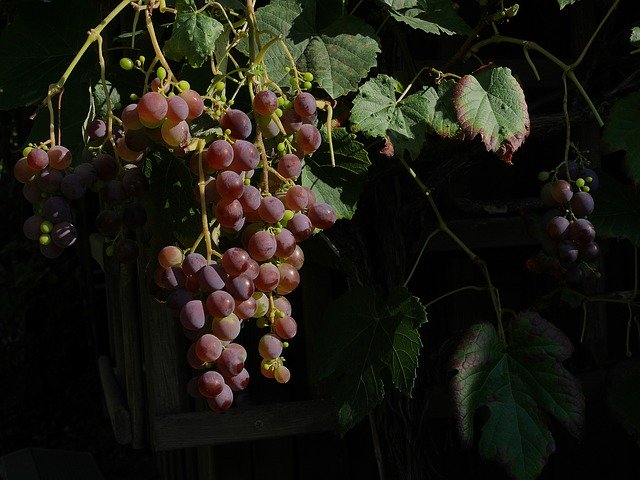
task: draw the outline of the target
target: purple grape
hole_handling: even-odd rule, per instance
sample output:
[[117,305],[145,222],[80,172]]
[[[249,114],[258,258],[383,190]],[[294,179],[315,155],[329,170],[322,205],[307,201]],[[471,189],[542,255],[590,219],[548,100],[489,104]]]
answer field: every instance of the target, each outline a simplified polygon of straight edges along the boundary
[[248,116],[240,110],[230,108],[220,116],[220,126],[224,129],[230,131],[230,135],[235,139],[247,139],[251,133],[252,129],[251,121]]
[[571,199],[570,204],[572,211],[575,215],[580,217],[589,215],[593,212],[594,208],[594,200],[592,196],[587,192],[580,191],[580,192],[575,193]]
[[570,222],[564,217],[560,216],[556,216],[549,221],[546,226],[547,232],[549,236],[552,240],[561,240],[567,237]]

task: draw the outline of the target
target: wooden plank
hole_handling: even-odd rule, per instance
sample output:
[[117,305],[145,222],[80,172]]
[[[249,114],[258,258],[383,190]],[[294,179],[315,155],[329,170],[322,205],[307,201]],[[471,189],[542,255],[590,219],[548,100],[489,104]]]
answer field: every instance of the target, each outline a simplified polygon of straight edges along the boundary
[[330,402],[326,400],[311,400],[234,408],[222,414],[214,414],[210,412],[196,412],[159,416],[154,419],[152,431],[153,444],[157,450],[164,450],[207,445],[216,445],[229,443],[328,431],[334,429],[336,424],[335,414]]
[[99,374],[104,394],[107,409],[114,433],[117,442],[122,445],[131,443],[132,439],[132,435],[130,414],[128,409],[120,387],[116,378],[109,358],[105,356],[101,356],[98,361]]

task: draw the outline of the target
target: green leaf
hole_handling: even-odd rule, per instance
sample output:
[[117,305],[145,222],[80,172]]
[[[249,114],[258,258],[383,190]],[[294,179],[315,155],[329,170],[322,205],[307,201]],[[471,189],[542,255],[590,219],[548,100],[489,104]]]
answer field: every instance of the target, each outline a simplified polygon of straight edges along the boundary
[[332,167],[326,130],[322,130],[323,142],[320,148],[311,158],[307,159],[301,175],[302,184],[311,188],[315,194],[318,201],[328,203],[334,207],[338,219],[342,218],[351,219],[356,209],[357,203],[370,162],[366,151],[361,143],[356,141],[344,128],[333,129],[333,141],[336,166]]
[[383,378],[387,378],[404,393],[410,394],[415,380],[419,351],[422,346],[418,329],[427,320],[424,306],[403,287],[398,288],[385,298],[370,287],[357,287],[339,298],[328,307],[324,316],[323,329],[318,339],[324,346],[326,356],[317,373],[319,379],[334,377],[338,382],[334,396],[339,408],[340,429],[345,432],[365,416],[383,398],[384,392]]
[[216,40],[224,30],[222,24],[213,18],[202,12],[198,12],[192,0],[180,0],[177,6],[178,13],[174,22],[171,38],[164,45],[165,55],[174,60],[179,61],[185,58],[191,66],[198,67],[213,53]]
[[627,239],[640,248],[640,195],[637,190],[616,180],[612,177],[600,174],[600,187],[598,191],[593,193],[596,207],[589,219],[593,224],[599,236]]
[[106,80],[106,92],[101,80],[95,83],[92,88],[94,104],[94,117],[98,117],[106,119],[108,114],[106,98],[108,93],[112,110],[116,111],[121,99],[119,92],[109,80]]
[[543,418],[545,412],[553,416],[574,436],[579,437],[583,434],[584,410],[584,398],[578,381],[563,367],[562,362],[569,357],[573,349],[567,337],[556,327],[533,312],[525,312],[518,315],[510,326],[508,345],[503,344],[492,324],[479,324],[471,327],[460,344],[451,365],[457,372],[453,380],[453,389],[459,425],[464,441],[471,442],[474,436],[474,411],[481,406],[488,407],[490,414],[482,429],[479,445],[480,452],[484,457],[497,460],[518,480],[533,480],[540,474],[550,453],[555,449],[554,440]]
[[444,138],[461,139],[464,135],[461,127],[458,121],[453,99],[453,92],[456,85],[455,80],[445,79],[436,88],[430,87],[424,91],[423,95],[427,100],[427,115],[426,120],[427,124],[435,133]]
[[[0,110],[14,108],[38,103],[46,97],[49,85],[58,81],[87,37],[87,31],[95,26],[100,20],[96,9],[86,2],[78,0],[69,0],[51,3],[33,2],[19,4],[16,20],[4,28],[0,36]],[[70,78],[76,81],[94,68],[95,57],[88,53],[89,58],[80,62]],[[64,21],[52,21],[52,19],[64,19]]]
[[393,143],[397,154],[402,155],[403,150],[408,150],[413,158],[417,157],[424,142],[428,115],[429,101],[425,96],[418,94],[413,94],[406,97],[399,102],[396,100],[395,80],[387,75],[380,75],[365,83],[354,100],[350,118],[353,130],[361,132],[368,136],[379,137],[389,136]]
[[640,26],[635,26],[631,28],[630,42],[633,47],[640,47]]
[[578,1],[579,0],[557,0],[558,3],[561,10],[562,9],[569,5],[571,5]]
[[[314,76],[315,81],[334,99],[357,89],[361,79],[365,77],[371,68],[376,65],[376,56],[380,50],[373,28],[357,17],[348,15],[338,16],[333,23],[325,27],[317,24],[317,12],[319,8],[314,0],[275,0],[270,4],[257,10],[256,15],[260,29],[271,32],[284,38],[298,68],[302,71],[310,71]],[[283,85],[288,85],[288,75],[284,73],[284,67],[291,66],[287,55],[280,44],[276,43],[266,53],[264,58],[267,69],[274,80]],[[265,33],[260,36],[263,45],[274,37],[270,34]]]
[[615,418],[619,421],[628,432],[635,435],[637,439],[640,435],[640,363],[635,360],[627,360],[619,364],[614,368],[609,389],[607,393],[607,400]]
[[475,75],[466,75],[459,80],[454,90],[453,98],[459,122],[469,139],[473,139],[476,135],[480,136],[487,150],[498,154],[500,158],[508,164],[512,164],[512,155],[522,144],[528,135],[530,130],[529,116],[524,94],[518,82],[511,74],[510,69],[503,67],[486,69]]
[[609,118],[603,133],[603,142],[608,153],[614,152],[620,150],[626,151],[625,159],[626,165],[626,169],[630,178],[636,183],[640,183],[640,122],[637,121],[640,117],[640,90],[618,100],[612,107]]
[[396,20],[406,24],[415,29],[419,29],[427,33],[437,34],[444,33],[449,35],[458,34],[462,34],[466,35],[471,33],[472,29],[459,17],[450,0],[417,0],[413,1],[384,1],[384,3],[392,7],[389,14]]

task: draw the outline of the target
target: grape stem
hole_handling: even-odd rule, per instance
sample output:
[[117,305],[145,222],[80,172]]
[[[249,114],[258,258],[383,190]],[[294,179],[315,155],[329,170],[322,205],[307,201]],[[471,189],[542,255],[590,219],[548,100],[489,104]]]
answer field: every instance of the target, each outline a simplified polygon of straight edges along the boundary
[[153,24],[151,17],[151,13],[150,9],[146,9],[145,12],[146,27],[149,34],[152,45],[157,58],[165,69],[167,73],[167,82],[170,82],[172,78],[176,78],[171,69],[166,59],[163,54],[158,42]]
[[423,306],[427,308],[436,303],[452,295],[465,291],[469,290],[480,291],[486,291],[487,289],[486,287],[482,287],[473,285],[468,285],[448,292],[428,302],[428,303]]
[[332,139],[332,127],[333,107],[331,102],[322,100],[316,100],[316,105],[317,107],[327,111],[327,117],[326,124],[327,132],[331,162],[332,167],[336,166],[334,150]]
[[396,106],[404,99],[422,73],[426,71],[436,76],[436,82],[438,82],[445,78],[450,77],[459,80],[461,77],[455,74],[441,71],[432,67],[427,66],[422,68],[411,80],[405,89],[395,103]]
[[207,263],[210,264],[212,255],[214,252],[211,243],[211,234],[209,230],[209,226],[205,193],[205,186],[206,184],[203,165],[203,154],[205,146],[205,142],[202,138],[197,141],[198,163],[198,171],[199,179],[198,183],[201,209],[202,233],[204,236],[206,247],[206,253]]
[[489,292],[496,317],[498,329],[498,333],[501,340],[506,343],[506,338],[504,328],[502,321],[502,310],[500,298],[498,290],[493,284],[486,262],[477,255],[452,231],[444,220],[431,194],[430,190],[420,179],[415,172],[401,156],[397,157],[410,175],[424,194],[437,219],[438,225],[436,232],[442,232],[447,234],[470,259],[472,262],[478,266],[485,280]]

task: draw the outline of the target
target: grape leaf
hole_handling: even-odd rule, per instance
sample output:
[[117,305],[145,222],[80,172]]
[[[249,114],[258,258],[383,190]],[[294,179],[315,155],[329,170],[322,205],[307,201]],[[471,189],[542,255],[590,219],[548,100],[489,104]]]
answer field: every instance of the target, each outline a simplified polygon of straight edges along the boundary
[[599,236],[627,239],[640,248],[640,194],[635,189],[601,173],[599,177],[600,183],[599,191],[593,193],[596,207],[589,219],[593,224]]
[[180,0],[177,5],[177,13],[171,36],[164,46],[165,54],[170,58],[177,61],[186,58],[189,64],[195,67],[201,66],[214,50],[216,40],[224,30],[222,24],[205,13],[198,11],[193,0]]
[[640,26],[633,26],[631,30],[630,38],[630,42],[633,47],[640,47]]
[[[275,0],[270,4],[257,10],[256,17],[261,30],[272,32],[261,34],[261,41],[263,45],[270,41],[274,34],[282,36],[299,69],[313,73],[316,82],[333,98],[337,98],[351,91],[356,90],[360,81],[376,63],[376,57],[380,50],[374,31],[370,26],[357,17],[349,15],[339,15],[334,22],[324,28],[317,24],[317,0]],[[284,73],[284,67],[291,66],[287,55],[280,43],[276,43],[266,53],[264,59],[267,69],[274,80],[284,85],[288,85],[288,75]]]
[[382,400],[384,393],[384,377],[406,394],[410,394],[415,380],[419,351],[422,346],[418,330],[421,325],[427,321],[425,310],[417,298],[412,296],[406,288],[400,287],[385,298],[371,287],[358,287],[337,299],[327,309],[324,316],[323,327],[318,339],[325,347],[326,357],[319,366],[317,374],[319,380],[334,377],[338,382],[334,396],[339,408],[340,429],[344,433],[358,422]]
[[640,90],[618,100],[611,109],[609,119],[604,130],[602,139],[606,150],[609,153],[621,150],[626,151],[625,159],[626,167],[629,176],[636,184],[640,182],[640,125],[638,121],[640,117]]
[[453,102],[453,91],[457,82],[450,79],[445,79],[436,88],[430,87],[424,91],[423,96],[428,100],[426,124],[436,133],[444,138],[448,138],[461,139],[464,135],[461,127],[458,121],[456,111]]
[[578,381],[563,367],[562,362],[569,357],[573,349],[567,337],[556,327],[532,311],[519,314],[512,323],[507,346],[501,340],[492,324],[476,324],[468,330],[453,358],[452,366],[457,372],[453,380],[453,389],[460,431],[465,442],[471,442],[474,436],[474,411],[481,406],[487,406],[491,415],[483,426],[479,444],[480,452],[484,457],[497,460],[518,480],[533,480],[538,476],[555,447],[553,438],[543,419],[544,412],[552,415],[574,436],[579,437],[583,434],[584,411],[584,398]]
[[457,14],[450,0],[416,0],[412,1],[385,1],[383,2],[391,7],[390,14],[395,20],[406,24],[415,29],[419,29],[427,33],[437,34],[444,33],[449,35],[458,34],[470,34],[472,30]]
[[121,100],[120,94],[114,85],[107,79],[104,87],[101,81],[94,82],[94,84],[92,88],[94,104],[94,116],[106,119],[108,112],[106,99],[108,91],[111,108],[115,111]]
[[424,95],[414,94],[407,96],[398,102],[396,98],[395,80],[387,75],[380,75],[363,84],[354,100],[350,118],[353,130],[361,132],[368,136],[379,137],[389,136],[393,142],[397,154],[402,155],[403,150],[408,150],[413,158],[417,157],[424,142],[428,115],[429,101]]
[[311,188],[316,195],[318,201],[327,203],[333,206],[336,211],[337,218],[351,219],[356,209],[357,203],[368,168],[371,164],[366,151],[361,143],[356,141],[344,128],[335,128],[332,132],[334,151],[336,166],[332,166],[326,129],[322,129],[323,141],[320,149],[307,160],[302,172],[301,178],[302,184]]
[[579,0],[557,0],[558,3],[561,10],[562,9],[569,5],[571,5],[578,1]]
[[512,155],[522,144],[530,132],[530,121],[523,91],[517,81],[511,74],[510,69],[503,67],[486,69],[475,75],[466,75],[459,80],[454,90],[453,98],[459,122],[469,139],[473,139],[476,135],[480,136],[487,150],[497,153],[500,158],[508,164],[512,164]]
[[638,437],[640,436],[640,363],[635,360],[627,360],[619,364],[614,368],[609,389],[607,393],[607,400],[615,418],[619,421],[628,432]]
[[[5,27],[0,35],[0,109],[7,109],[36,104],[46,97],[49,85],[58,81],[87,37],[86,32],[100,21],[97,10],[89,3],[79,0],[70,0],[51,3],[35,2],[19,4],[16,20]],[[71,79],[78,80],[94,68],[95,57],[83,59],[74,69]],[[51,19],[64,19],[64,22],[56,22]]]

